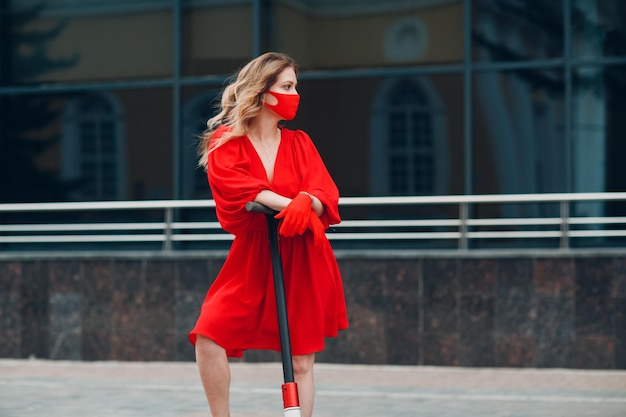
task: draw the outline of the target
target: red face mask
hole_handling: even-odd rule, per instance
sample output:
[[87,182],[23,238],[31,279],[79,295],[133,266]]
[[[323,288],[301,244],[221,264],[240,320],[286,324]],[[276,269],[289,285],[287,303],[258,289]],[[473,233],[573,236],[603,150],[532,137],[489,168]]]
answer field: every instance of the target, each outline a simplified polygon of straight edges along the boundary
[[266,92],[275,97],[278,101],[276,105],[271,105],[264,101],[265,106],[280,116],[284,120],[292,120],[296,115],[298,109],[300,98],[299,94],[286,94],[274,92],[269,90]]

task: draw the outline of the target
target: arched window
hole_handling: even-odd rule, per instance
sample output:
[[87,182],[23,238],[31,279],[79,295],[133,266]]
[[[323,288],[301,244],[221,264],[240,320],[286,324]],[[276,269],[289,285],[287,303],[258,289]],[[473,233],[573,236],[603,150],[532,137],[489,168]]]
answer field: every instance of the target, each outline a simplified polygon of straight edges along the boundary
[[411,82],[401,82],[389,94],[388,134],[389,142],[388,148],[389,170],[388,178],[391,195],[428,195],[434,193],[435,159],[433,152],[433,135],[432,122],[429,111],[428,102],[418,89]]
[[64,120],[63,153],[63,177],[74,182],[76,187],[73,195],[75,200],[112,200],[123,199],[125,195],[124,184],[125,179],[124,170],[125,163],[120,113],[114,99],[108,95],[100,93],[90,93],[70,101],[66,108]]
[[372,121],[371,168],[371,185],[372,195],[423,195],[444,194],[447,190],[448,161],[447,152],[447,141],[444,116],[435,88],[424,88],[427,82],[409,79],[388,80],[382,85],[375,103]]

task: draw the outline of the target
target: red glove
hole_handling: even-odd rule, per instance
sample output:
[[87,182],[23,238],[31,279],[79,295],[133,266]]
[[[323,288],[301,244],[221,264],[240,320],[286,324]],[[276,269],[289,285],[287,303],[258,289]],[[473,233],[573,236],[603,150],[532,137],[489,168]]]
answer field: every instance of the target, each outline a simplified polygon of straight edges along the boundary
[[314,248],[318,249],[322,247],[325,239],[325,230],[324,226],[319,218],[313,210],[311,210],[308,226],[307,227],[312,231],[314,239]]
[[292,237],[298,234],[302,234],[306,229],[309,222],[311,212],[312,198],[308,195],[300,192],[289,204],[289,205],[275,216],[276,219],[282,219],[282,222],[279,228],[279,233],[283,236],[288,237]]

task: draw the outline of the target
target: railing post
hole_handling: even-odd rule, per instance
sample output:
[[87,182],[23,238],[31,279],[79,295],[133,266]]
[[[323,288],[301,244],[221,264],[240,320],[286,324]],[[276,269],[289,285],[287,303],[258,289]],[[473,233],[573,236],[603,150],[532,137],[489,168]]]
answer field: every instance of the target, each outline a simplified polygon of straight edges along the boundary
[[560,203],[560,220],[561,218],[560,229],[561,234],[560,243],[560,249],[569,249],[569,211],[570,201],[566,200],[562,200]]
[[164,224],[165,222],[164,234],[163,251],[172,251],[172,234],[173,212],[173,208],[167,207],[165,209],[165,213]]
[[468,227],[467,223],[469,210],[468,209],[468,202],[461,202],[459,208],[460,227],[459,229],[460,233],[459,248],[461,250],[468,250]]

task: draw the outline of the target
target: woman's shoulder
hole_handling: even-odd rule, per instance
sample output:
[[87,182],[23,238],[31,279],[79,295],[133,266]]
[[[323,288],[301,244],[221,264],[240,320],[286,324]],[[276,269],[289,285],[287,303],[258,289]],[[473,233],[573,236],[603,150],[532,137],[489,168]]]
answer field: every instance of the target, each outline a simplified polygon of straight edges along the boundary
[[225,136],[229,135],[232,131],[233,130],[231,126],[225,125],[219,125],[213,132],[211,138],[212,141],[216,141],[220,139]]
[[232,134],[233,128],[230,126],[225,125],[221,125],[216,128],[211,137],[211,142],[216,145],[220,142],[221,139],[226,139],[226,141],[217,147],[222,147],[229,144],[234,145],[241,142],[244,136],[234,135]]
[[[234,160],[240,157],[241,155],[245,137],[241,136],[225,137],[228,133],[232,131],[232,128],[225,126],[220,126],[215,130],[211,140],[211,150],[209,154],[209,160],[215,160],[216,158],[223,162],[230,160]],[[221,139],[227,139],[224,141]]]
[[311,138],[305,131],[301,130],[294,130],[282,127],[283,137],[293,141],[300,144],[306,144],[311,142]]

